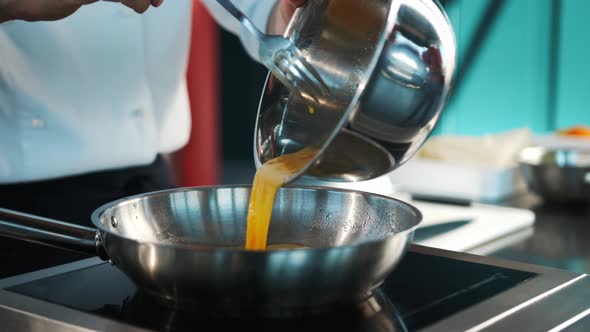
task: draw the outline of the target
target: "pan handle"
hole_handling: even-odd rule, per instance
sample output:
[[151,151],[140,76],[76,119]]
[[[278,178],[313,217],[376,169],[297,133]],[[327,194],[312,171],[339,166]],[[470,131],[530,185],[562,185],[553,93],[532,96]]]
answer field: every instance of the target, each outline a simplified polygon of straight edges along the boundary
[[6,209],[0,208],[0,235],[8,237],[41,244],[73,251],[100,256],[103,260],[108,258],[104,250],[99,232],[95,229],[24,213]]

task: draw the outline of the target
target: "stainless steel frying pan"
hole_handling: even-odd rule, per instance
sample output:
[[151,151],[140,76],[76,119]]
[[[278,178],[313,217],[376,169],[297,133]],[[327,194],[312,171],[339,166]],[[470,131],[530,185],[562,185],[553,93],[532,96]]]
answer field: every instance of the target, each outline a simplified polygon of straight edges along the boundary
[[408,242],[422,218],[420,212],[410,205],[388,197],[348,190],[301,186],[283,188],[277,193],[269,235],[269,244],[299,244],[310,248],[263,251],[247,251],[239,247],[245,242],[246,220],[250,186],[222,186],[178,189],[142,194],[112,202],[97,209],[92,216],[92,222],[98,229],[88,228],[7,210],[0,209],[0,234],[7,236],[69,249],[98,254],[103,260],[109,260],[125,273],[143,290],[174,301],[236,301],[263,305],[302,306],[361,299],[367,295],[385,279],[403,255]]

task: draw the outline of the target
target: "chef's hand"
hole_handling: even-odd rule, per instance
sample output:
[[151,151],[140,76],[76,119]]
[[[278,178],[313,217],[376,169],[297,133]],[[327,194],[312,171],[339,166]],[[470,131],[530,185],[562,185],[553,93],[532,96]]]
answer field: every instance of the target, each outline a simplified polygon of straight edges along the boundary
[[[81,7],[95,2],[99,0],[0,0],[0,23],[12,20],[39,21],[52,21],[61,19],[71,15]],[[149,8],[150,4],[156,7],[160,6],[163,0],[110,0],[116,2],[120,2],[124,5],[134,10],[139,13],[143,13]]]
[[269,33],[271,34],[282,35],[288,24],[288,23],[296,9],[304,4],[307,0],[280,0],[274,11],[271,17],[269,24]]
[[164,0],[115,0],[115,2],[120,2],[126,6],[134,10],[138,13],[144,13],[150,6],[158,7],[162,4]]

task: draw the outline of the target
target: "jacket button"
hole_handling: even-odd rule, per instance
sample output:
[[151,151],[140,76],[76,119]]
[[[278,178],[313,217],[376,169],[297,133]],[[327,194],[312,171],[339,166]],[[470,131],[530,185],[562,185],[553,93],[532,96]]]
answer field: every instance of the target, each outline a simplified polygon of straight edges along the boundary
[[35,128],[44,128],[45,126],[45,121],[43,119],[39,118],[33,118],[31,122],[32,127]]
[[134,109],[131,114],[132,114],[133,117],[138,118],[143,118],[144,114],[144,110],[140,108],[136,108],[138,109]]

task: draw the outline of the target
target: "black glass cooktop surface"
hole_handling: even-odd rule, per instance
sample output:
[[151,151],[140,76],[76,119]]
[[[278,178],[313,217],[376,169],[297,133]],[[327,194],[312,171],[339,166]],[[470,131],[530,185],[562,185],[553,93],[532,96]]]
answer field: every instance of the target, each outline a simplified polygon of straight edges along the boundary
[[332,305],[328,307],[261,317],[250,315],[246,307],[236,315],[227,315],[221,312],[212,313],[201,309],[209,306],[204,302],[200,308],[183,306],[179,307],[138,291],[132,282],[114,266],[105,263],[13,286],[6,290],[140,327],[161,331],[195,331],[207,325],[207,330],[233,330],[247,326],[267,331],[410,331],[423,328],[535,277],[533,273],[413,252],[408,252],[400,264],[372,297],[361,303]]

